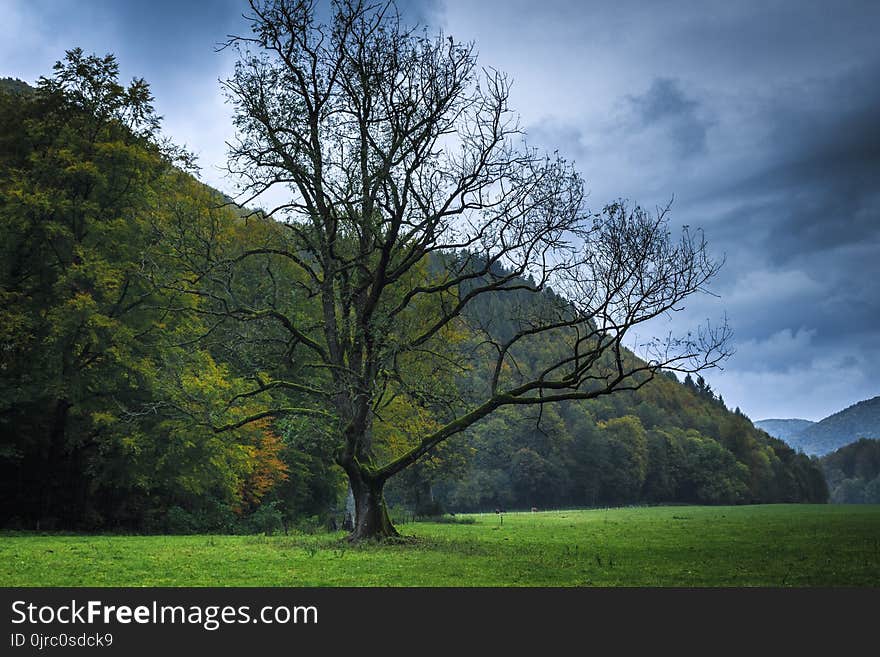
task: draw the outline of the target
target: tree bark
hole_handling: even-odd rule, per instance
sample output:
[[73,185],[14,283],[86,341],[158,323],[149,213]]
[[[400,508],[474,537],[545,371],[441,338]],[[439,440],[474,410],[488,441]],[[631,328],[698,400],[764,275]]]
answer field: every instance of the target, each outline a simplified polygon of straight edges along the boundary
[[349,537],[352,542],[357,542],[365,540],[383,540],[399,536],[389,517],[383,491],[386,479],[372,476],[355,462],[344,468],[348,475],[355,504],[355,516],[354,527]]

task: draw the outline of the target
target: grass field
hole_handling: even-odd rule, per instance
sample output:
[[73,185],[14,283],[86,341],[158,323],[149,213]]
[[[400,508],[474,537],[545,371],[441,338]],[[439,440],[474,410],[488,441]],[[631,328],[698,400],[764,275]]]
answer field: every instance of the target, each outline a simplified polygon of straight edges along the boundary
[[504,514],[503,521],[495,514],[475,515],[473,524],[414,523],[399,527],[412,541],[406,544],[347,546],[340,533],[290,536],[143,536],[8,533],[0,535],[0,586],[661,586],[880,586],[880,506],[775,505],[743,507],[667,507]]

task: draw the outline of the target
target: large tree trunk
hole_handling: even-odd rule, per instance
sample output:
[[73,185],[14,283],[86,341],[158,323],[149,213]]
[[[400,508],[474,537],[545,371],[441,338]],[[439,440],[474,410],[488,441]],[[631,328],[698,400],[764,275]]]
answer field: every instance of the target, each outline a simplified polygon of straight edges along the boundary
[[353,531],[349,537],[351,541],[374,540],[381,540],[400,536],[389,518],[383,492],[385,480],[371,477],[356,464],[352,464],[345,469],[348,474],[355,503],[355,517]]

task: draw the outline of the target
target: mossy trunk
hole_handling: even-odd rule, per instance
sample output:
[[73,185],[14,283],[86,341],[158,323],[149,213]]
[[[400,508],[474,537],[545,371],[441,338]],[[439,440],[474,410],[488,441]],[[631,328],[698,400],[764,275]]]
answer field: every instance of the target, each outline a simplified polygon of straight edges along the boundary
[[384,499],[383,491],[385,480],[371,477],[355,464],[347,469],[355,504],[355,517],[353,530],[349,537],[351,541],[374,540],[381,540],[399,536],[390,519]]

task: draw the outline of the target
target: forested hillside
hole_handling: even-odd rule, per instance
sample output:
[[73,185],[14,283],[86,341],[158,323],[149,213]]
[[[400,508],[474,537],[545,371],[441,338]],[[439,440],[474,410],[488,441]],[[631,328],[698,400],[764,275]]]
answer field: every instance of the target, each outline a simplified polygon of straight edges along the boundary
[[[816,462],[756,428],[738,409],[731,411],[702,378],[686,376],[681,383],[671,371],[635,391],[623,392],[596,400],[568,402],[544,407],[542,411],[513,409],[500,412],[469,431],[455,452],[456,458],[442,457],[401,476],[389,492],[390,499],[414,507],[467,511],[515,508],[609,505],[670,502],[712,504],[800,501],[825,502],[829,493]],[[497,332],[523,312],[515,297],[508,297],[489,306],[477,306],[471,323],[484,327],[491,322]],[[537,354],[518,353],[520,367],[527,367]],[[479,372],[472,372],[469,386],[480,387]]]
[[[12,80],[0,86],[0,526],[33,528],[125,528],[146,531],[268,531],[285,522],[318,522],[341,513],[346,493],[343,472],[332,462],[338,436],[314,392],[326,371],[306,370],[293,353],[309,336],[291,339],[278,319],[294,315],[317,327],[324,321],[310,297],[299,300],[284,285],[297,286],[296,274],[263,245],[285,239],[272,220],[231,207],[223,196],[196,181],[189,156],[163,140],[147,84],[140,79],[121,86],[115,59],[74,52],[34,89]],[[728,410],[702,379],[678,381],[671,372],[639,388],[594,400],[501,409],[437,448],[430,456],[391,480],[388,500],[413,512],[667,502],[721,503],[824,502],[829,494],[817,463],[754,428],[746,416]],[[423,383],[421,392],[390,396],[371,425],[376,448],[394,456],[442,415],[444,404],[477,398],[492,373],[479,366],[487,335],[500,336],[528,315],[535,299],[511,293],[472,305],[464,319],[442,334],[450,363],[478,363],[451,369],[427,358],[410,366]],[[561,349],[562,338],[525,343],[512,354],[524,372],[541,360],[539,350]],[[430,321],[430,309],[416,308],[400,322]],[[451,254],[430,260],[430,268],[447,267]],[[247,248],[265,251],[260,258],[241,259]],[[267,400],[284,404],[285,413],[269,412]],[[257,301],[267,302],[268,311],[255,312]],[[270,386],[265,373],[281,373]]]
[[115,58],[87,56],[76,50],[33,90],[5,81],[0,90],[0,349],[0,525],[14,527],[125,527],[162,529],[178,517],[197,518],[204,528],[254,512],[265,493],[283,481],[289,467],[279,459],[285,446],[265,422],[216,433],[206,410],[212,400],[231,395],[234,382],[227,365],[216,361],[199,340],[211,327],[191,311],[195,303],[172,290],[192,275],[185,253],[207,246],[194,240],[176,251],[169,247],[175,236],[196,235],[196,225],[211,226],[217,246],[244,226],[235,213],[221,207],[222,199],[180,168],[189,164],[186,154],[162,140],[148,87],[142,79],[122,87]]
[[857,503],[880,504],[880,440],[861,439],[822,457],[821,462],[830,489],[831,501],[835,503],[851,504]]

